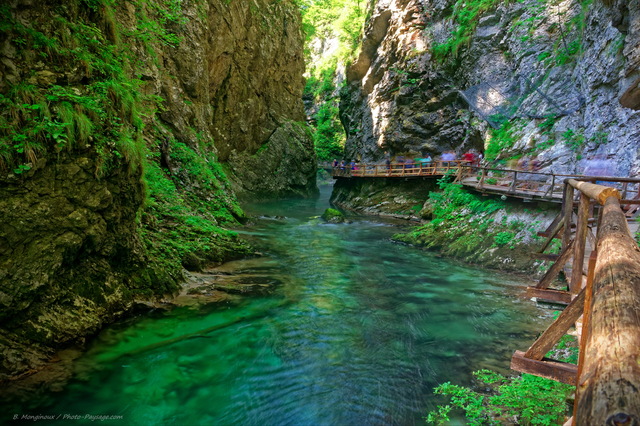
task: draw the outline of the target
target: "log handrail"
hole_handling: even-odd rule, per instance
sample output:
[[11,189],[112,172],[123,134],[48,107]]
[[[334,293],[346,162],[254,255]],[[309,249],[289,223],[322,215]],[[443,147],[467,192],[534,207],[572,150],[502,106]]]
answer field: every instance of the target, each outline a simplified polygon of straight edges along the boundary
[[604,200],[601,225],[598,230],[595,268],[592,287],[588,290],[591,294],[591,305],[585,304],[585,312],[589,312],[589,325],[582,337],[585,341],[583,363],[579,368],[574,415],[576,425],[599,424],[640,424],[640,253],[637,244],[630,234],[625,215],[620,206],[619,194],[610,196]]
[[[533,290],[540,295],[569,257],[573,258],[568,296],[574,294],[569,306],[526,352],[516,351],[512,358],[512,369],[576,385],[573,425],[640,425],[640,250],[629,230],[626,217],[621,207],[621,194],[617,189],[579,179],[566,179],[563,196],[563,253],[550,271]],[[583,318],[579,358],[577,368],[542,357],[559,339],[578,318],[581,313]],[[586,281],[583,279],[583,263],[586,247],[588,216],[594,202],[603,206],[599,217],[595,248],[590,255]],[[574,191],[580,194],[575,238],[571,239],[571,227],[574,215]],[[638,182],[631,178],[607,178],[607,182],[616,181]]]

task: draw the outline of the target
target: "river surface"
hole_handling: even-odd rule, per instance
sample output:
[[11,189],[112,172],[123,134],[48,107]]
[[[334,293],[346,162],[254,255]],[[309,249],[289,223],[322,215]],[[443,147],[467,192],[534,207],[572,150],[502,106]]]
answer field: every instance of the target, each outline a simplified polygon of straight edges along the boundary
[[216,305],[188,307],[136,317],[107,328],[91,343],[87,351],[75,364],[75,377],[62,391],[48,395],[41,401],[30,401],[29,414],[117,415],[123,419],[103,422],[74,421],[70,424],[165,425],[405,425],[424,424],[423,416],[437,404],[432,389],[444,381],[471,385],[471,371],[489,367],[506,373],[513,349],[525,350],[551,320],[551,314],[522,296],[526,283],[512,277],[461,265],[415,248],[391,242],[389,237],[398,231],[397,225],[356,217],[351,224],[328,225],[317,218],[328,205],[328,188],[324,188],[320,198],[246,206],[250,213],[268,217],[241,231],[261,248],[265,256],[230,263],[222,268],[247,282],[275,284],[273,292]]

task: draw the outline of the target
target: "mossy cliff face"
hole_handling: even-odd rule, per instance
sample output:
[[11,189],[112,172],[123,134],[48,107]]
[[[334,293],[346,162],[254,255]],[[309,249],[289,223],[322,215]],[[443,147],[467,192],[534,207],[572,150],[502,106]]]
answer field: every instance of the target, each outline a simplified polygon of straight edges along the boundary
[[437,190],[436,180],[430,179],[417,179],[371,178],[369,179],[339,179],[335,183],[330,200],[331,204],[343,209],[366,215],[390,216],[402,218],[418,218],[424,202],[428,197],[430,192]]
[[[438,251],[445,255],[461,259],[468,263],[481,265],[486,268],[490,268],[537,277],[547,270],[549,265],[532,257],[531,253],[541,248],[545,241],[536,233],[547,228],[558,212],[557,206],[546,203],[530,203],[524,205],[516,201],[504,201],[496,197],[486,197],[468,192],[456,184],[443,184],[443,190],[432,194],[419,213],[429,221],[407,233],[394,236],[396,240]],[[557,241],[552,245],[551,250],[557,252],[559,245]]]
[[304,83],[303,39],[300,14],[293,1],[262,0],[257,2],[225,1],[210,2],[209,21],[210,34],[209,47],[205,59],[208,63],[209,93],[213,117],[212,135],[221,161],[228,164],[232,172],[232,180],[239,196],[246,198],[257,196],[308,196],[315,193],[315,157],[312,140],[306,130],[304,108],[301,100]]
[[[17,0],[0,5],[0,325],[0,379],[21,376],[37,369],[57,349],[80,340],[135,307],[136,302],[159,301],[177,292],[184,268],[195,270],[252,252],[228,227],[245,220],[236,199],[234,188],[248,196],[305,195],[315,192],[314,160],[310,141],[298,122],[302,119],[302,44],[298,12],[292,1],[227,2],[78,0],[65,2]],[[236,166],[254,158],[255,177]]]

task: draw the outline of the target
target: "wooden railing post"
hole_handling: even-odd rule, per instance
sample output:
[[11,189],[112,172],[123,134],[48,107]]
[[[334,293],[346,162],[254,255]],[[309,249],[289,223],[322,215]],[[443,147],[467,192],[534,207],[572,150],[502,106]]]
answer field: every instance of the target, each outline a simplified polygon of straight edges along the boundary
[[590,200],[589,196],[582,192],[580,194],[580,201],[578,210],[577,225],[575,239],[571,278],[569,287],[572,294],[577,294],[580,290],[582,285],[583,269],[587,234]]
[[573,222],[573,206],[574,188],[566,182],[565,183],[563,195],[563,204],[564,226],[564,231],[562,241],[562,249],[564,250],[568,245],[571,238],[571,229]]
[[604,206],[598,243],[593,288],[593,304],[585,349],[584,360],[576,390],[575,425],[635,425],[640,423],[640,257],[637,245],[629,233],[625,216],[616,197],[607,198]]

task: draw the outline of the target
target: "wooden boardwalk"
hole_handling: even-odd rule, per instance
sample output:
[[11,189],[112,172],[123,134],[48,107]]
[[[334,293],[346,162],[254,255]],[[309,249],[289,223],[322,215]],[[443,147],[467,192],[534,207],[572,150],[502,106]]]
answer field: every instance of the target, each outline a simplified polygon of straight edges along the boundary
[[389,165],[369,164],[359,164],[353,168],[349,166],[332,168],[333,179],[371,178],[440,178],[446,175],[454,176],[455,182],[475,191],[485,194],[503,195],[528,201],[543,201],[562,204],[564,183],[568,179],[574,179],[593,182],[597,181],[604,182],[617,188],[626,204],[638,204],[640,186],[635,178],[599,177],[572,174],[562,174],[476,166],[462,160],[447,162],[435,162],[427,164],[419,164],[393,163]]
[[410,164],[404,163],[392,163],[388,165],[370,164],[359,164],[353,167],[348,165],[341,167],[333,167],[332,172],[333,179],[346,178],[404,178],[427,177],[438,178],[448,174],[457,174],[467,163],[461,160],[446,162],[414,163]]

